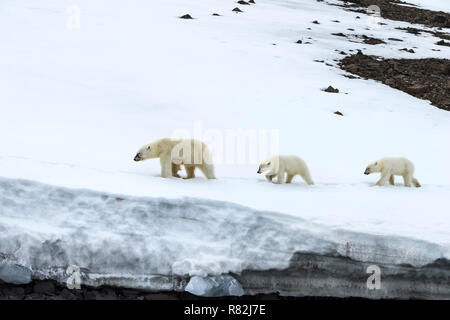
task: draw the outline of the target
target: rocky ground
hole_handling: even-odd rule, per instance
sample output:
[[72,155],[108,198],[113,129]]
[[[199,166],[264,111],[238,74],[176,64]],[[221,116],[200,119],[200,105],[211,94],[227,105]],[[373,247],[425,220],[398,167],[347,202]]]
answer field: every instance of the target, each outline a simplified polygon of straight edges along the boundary
[[[367,13],[366,8],[372,5],[377,5],[380,9],[380,15],[384,18],[399,21],[403,21],[416,24],[422,24],[429,27],[448,28],[450,27],[450,14],[442,11],[434,11],[425,9],[421,9],[413,5],[403,1],[393,0],[340,0],[343,2],[342,6],[349,10],[365,14]],[[403,4],[407,4],[409,6],[401,5]]]
[[187,292],[151,292],[139,290],[122,288],[104,287],[95,288],[86,286],[82,286],[80,290],[75,289],[71,290],[52,280],[37,280],[25,285],[18,285],[8,284],[0,280],[0,300],[206,300],[210,299],[221,300],[284,300],[301,299],[305,300],[332,299],[339,299],[337,298],[315,297],[291,297],[281,296],[277,294],[261,294],[249,296],[235,297],[204,298],[193,295]]
[[[383,59],[382,57],[370,56],[358,53],[346,57],[339,62],[339,68],[366,79],[373,79],[422,99],[430,100],[433,106],[450,111],[450,99],[449,95],[450,89],[450,60],[442,59]],[[442,39],[435,44],[439,46],[450,46],[450,35],[439,30],[450,27],[450,14],[445,12],[422,9],[406,2],[395,0],[349,0],[340,5],[347,10],[368,14],[367,8],[373,4],[380,8],[380,14],[383,18],[417,24],[417,27],[397,28],[408,33],[418,36],[425,32]],[[382,40],[368,37],[363,35],[364,43],[373,45],[384,43]],[[414,50],[410,48],[401,49],[414,55]],[[434,30],[424,29],[423,26],[435,28]],[[393,41],[403,41],[399,39],[389,38]],[[340,36],[348,37],[348,35],[341,34]],[[346,75],[346,77],[353,78],[353,76]]]
[[418,98],[429,100],[437,107],[445,110],[450,111],[450,82],[449,78],[450,74],[450,60],[442,59],[384,59],[379,57],[366,55],[359,52],[357,54],[351,55],[346,57],[340,61],[339,66],[344,70],[364,78],[378,80],[385,84],[408,93]]

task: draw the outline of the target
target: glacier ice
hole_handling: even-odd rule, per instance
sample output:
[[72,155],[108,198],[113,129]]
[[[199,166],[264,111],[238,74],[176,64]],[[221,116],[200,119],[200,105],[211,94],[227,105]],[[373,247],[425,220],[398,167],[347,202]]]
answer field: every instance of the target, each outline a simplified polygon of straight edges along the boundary
[[188,292],[198,296],[210,297],[227,296],[241,296],[245,293],[240,283],[230,275],[222,275],[215,277],[205,277],[195,276],[191,278],[187,285],[185,289]]
[[21,265],[9,261],[3,260],[5,261],[0,262],[0,280],[1,280],[7,283],[16,284],[26,284],[31,282],[31,277],[32,275],[31,270]]

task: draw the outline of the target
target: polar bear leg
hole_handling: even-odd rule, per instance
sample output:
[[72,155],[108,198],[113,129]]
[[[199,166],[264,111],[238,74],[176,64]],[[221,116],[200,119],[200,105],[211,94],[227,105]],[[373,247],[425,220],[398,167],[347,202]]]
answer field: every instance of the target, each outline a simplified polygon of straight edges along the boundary
[[412,176],[409,174],[405,174],[403,177],[404,181],[404,185],[407,187],[411,187],[412,183]]
[[381,172],[381,176],[379,180],[377,181],[376,185],[379,186],[385,186],[388,182],[389,179],[391,175],[390,172]]
[[280,170],[277,175],[277,179],[276,184],[282,184],[284,180],[285,172],[284,170]]
[[395,180],[394,175],[391,175],[389,179],[389,183],[392,185],[395,185]]
[[205,161],[202,166],[199,166],[200,169],[208,179],[216,179],[214,171],[214,166],[211,164],[207,164]]
[[300,174],[301,176],[308,185],[313,185],[314,183],[309,173],[309,171],[310,170],[306,169]]
[[160,159],[161,169],[161,177],[166,178],[171,177],[172,175],[172,163],[170,158],[170,154],[169,156],[165,155],[162,155]]
[[271,175],[269,174],[265,176],[268,181],[271,182],[272,182],[272,181],[275,176],[276,175]]
[[188,179],[195,178],[195,165],[185,165],[185,168],[187,175],[184,179]]
[[419,182],[416,178],[412,178],[412,180],[413,184],[417,187],[421,187],[421,186]]
[[179,176],[178,171],[182,170],[181,169],[181,166],[174,163],[172,163],[172,176],[175,177],[180,178],[180,174]]
[[286,180],[285,183],[291,183],[295,175],[291,174],[287,174]]

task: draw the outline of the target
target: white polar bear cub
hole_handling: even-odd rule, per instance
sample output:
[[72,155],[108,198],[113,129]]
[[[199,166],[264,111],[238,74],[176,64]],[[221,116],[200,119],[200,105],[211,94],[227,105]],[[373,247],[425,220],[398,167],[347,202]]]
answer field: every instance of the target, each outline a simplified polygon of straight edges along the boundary
[[277,184],[283,183],[286,172],[287,174],[285,183],[291,183],[295,175],[300,175],[305,181],[308,185],[313,185],[314,183],[311,178],[308,168],[305,162],[300,158],[296,156],[292,155],[280,155],[278,156],[274,156],[267,159],[261,163],[257,172],[259,174],[264,173],[267,180],[271,182],[274,177],[277,176]]
[[383,158],[367,166],[363,174],[368,175],[374,173],[381,172],[381,178],[377,181],[376,186],[383,186],[387,185],[388,181],[392,186],[395,183],[394,178],[395,174],[403,177],[405,186],[410,188],[413,183],[417,187],[421,186],[418,180],[414,176],[414,167],[413,163],[409,160],[405,158]]
[[186,179],[190,179],[195,177],[195,169],[199,168],[208,179],[216,179],[214,171],[214,167],[211,153],[206,145],[200,141],[192,139],[176,139],[164,138],[151,143],[147,144],[140,148],[134,157],[134,161],[141,161],[154,158],[160,158],[161,170],[161,176],[167,178],[172,176],[179,177],[178,172],[181,168],[182,165],[184,165],[187,175]]

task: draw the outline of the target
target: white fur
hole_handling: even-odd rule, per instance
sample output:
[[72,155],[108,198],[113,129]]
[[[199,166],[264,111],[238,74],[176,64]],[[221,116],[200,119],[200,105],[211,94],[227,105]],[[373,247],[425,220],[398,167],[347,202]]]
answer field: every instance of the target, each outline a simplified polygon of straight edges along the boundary
[[404,186],[411,187],[413,183],[416,187],[420,187],[420,184],[416,178],[414,178],[414,167],[413,163],[409,160],[405,158],[383,158],[368,165],[364,173],[368,174],[380,172],[381,176],[375,185],[380,186],[386,186],[389,182],[392,186],[395,183],[394,178],[395,175],[404,177]]
[[210,151],[204,143],[200,141],[192,139],[174,139],[164,138],[151,143],[147,144],[140,148],[135,157],[135,161],[141,161],[154,158],[160,158],[161,168],[161,176],[165,178],[173,176],[175,177],[179,177],[178,172],[181,168],[181,165],[184,165],[188,179],[195,177],[195,168],[199,168],[205,175],[209,179],[215,179],[214,167],[212,161],[212,157]]
[[307,166],[305,162],[300,158],[296,156],[292,155],[280,155],[271,157],[262,162],[259,167],[258,173],[265,173],[266,179],[270,182],[276,175],[277,179],[276,183],[279,184],[283,183],[286,174],[287,174],[285,182],[290,184],[295,175],[299,175],[303,178],[306,183],[310,185],[315,184],[312,180]]

